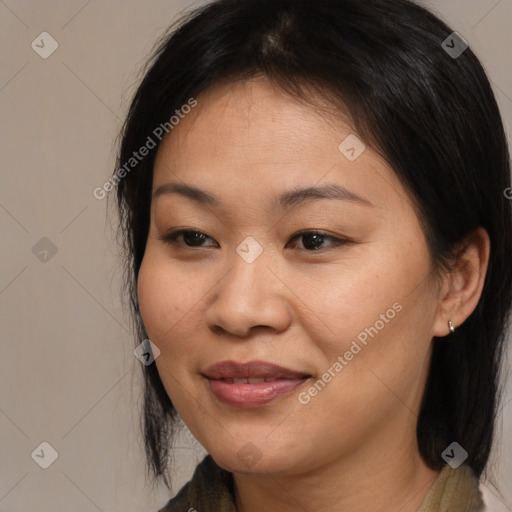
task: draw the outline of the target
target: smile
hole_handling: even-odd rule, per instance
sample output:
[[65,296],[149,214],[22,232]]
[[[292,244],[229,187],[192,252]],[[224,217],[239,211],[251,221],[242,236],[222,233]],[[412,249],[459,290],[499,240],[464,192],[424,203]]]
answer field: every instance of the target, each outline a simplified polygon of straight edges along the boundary
[[295,371],[270,363],[259,361],[254,361],[247,363],[239,363],[232,361],[224,361],[208,367],[202,374],[208,380],[210,390],[217,399],[223,403],[237,408],[250,408],[262,406],[269,404],[288,395],[298,387],[308,380],[311,376],[304,373]]

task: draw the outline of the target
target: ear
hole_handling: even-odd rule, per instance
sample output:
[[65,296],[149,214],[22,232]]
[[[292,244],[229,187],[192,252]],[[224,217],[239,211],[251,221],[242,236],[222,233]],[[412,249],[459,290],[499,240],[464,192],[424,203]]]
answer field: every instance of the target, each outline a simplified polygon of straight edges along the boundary
[[440,290],[438,311],[433,326],[433,336],[441,337],[451,334],[448,323],[450,319],[455,329],[463,323],[476,308],[482,292],[488,265],[490,250],[490,240],[487,231],[480,226],[470,234],[464,241],[451,265],[451,270],[445,274]]

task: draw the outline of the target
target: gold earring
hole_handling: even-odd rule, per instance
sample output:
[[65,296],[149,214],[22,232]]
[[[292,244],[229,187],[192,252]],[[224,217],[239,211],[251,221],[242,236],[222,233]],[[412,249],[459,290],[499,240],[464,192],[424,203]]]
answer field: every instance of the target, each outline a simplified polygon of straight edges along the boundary
[[449,329],[451,333],[454,333],[455,331],[455,329],[453,325],[451,320],[448,320]]

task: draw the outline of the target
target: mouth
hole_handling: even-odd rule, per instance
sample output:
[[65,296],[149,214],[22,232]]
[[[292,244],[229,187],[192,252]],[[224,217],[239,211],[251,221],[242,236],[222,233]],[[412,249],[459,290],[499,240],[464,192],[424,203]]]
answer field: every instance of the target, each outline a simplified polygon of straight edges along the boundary
[[218,400],[233,407],[244,408],[251,408],[266,405],[284,397],[311,378],[310,374],[289,369],[262,361],[254,361],[247,363],[239,363],[232,361],[223,361],[207,368],[202,374],[209,382],[209,389]]
[[284,380],[281,378],[282,379],[272,378],[263,377],[259,378],[229,378],[213,379],[233,384],[256,384],[264,382],[272,382],[278,380]]

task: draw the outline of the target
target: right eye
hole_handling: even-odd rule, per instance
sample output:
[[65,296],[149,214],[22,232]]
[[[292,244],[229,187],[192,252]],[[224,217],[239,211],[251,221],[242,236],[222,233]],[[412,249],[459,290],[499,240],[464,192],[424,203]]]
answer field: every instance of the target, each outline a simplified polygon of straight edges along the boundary
[[196,230],[182,229],[178,229],[162,235],[159,239],[170,245],[178,246],[193,247],[204,247],[203,242],[208,239],[214,240],[203,232]]

